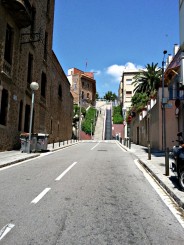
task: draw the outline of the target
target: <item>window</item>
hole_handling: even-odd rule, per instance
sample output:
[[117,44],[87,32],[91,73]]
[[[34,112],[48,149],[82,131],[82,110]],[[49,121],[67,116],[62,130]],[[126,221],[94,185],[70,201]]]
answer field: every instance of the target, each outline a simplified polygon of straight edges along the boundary
[[62,89],[61,84],[59,84],[58,91],[58,95],[61,100],[62,97]]
[[132,83],[132,79],[126,79],[126,83],[127,85],[131,85]]
[[44,49],[44,59],[46,62],[47,58],[47,54],[48,40],[48,34],[49,33],[45,32],[45,36]]
[[33,64],[33,55],[29,53],[28,60],[28,64],[27,79],[27,85],[31,84],[32,80],[32,76]]
[[46,95],[46,75],[43,71],[42,73],[41,80],[41,97],[42,95],[45,99]]
[[8,90],[4,89],[2,91],[2,95],[0,107],[0,123],[1,125],[5,125],[5,127],[7,123],[7,119],[8,105]]
[[32,8],[32,16],[31,25],[31,29],[30,36],[31,34],[31,39],[34,39],[35,25],[36,14],[36,10],[33,6]]
[[89,99],[89,93],[87,93],[87,99]]
[[29,132],[29,128],[30,118],[30,105],[26,104],[25,109],[25,113],[24,128],[24,132]]
[[73,90],[76,91],[77,89],[77,83],[78,82],[74,81]]
[[13,41],[13,29],[7,24],[6,32],[5,47],[4,59],[10,64],[12,63],[12,57]]
[[82,91],[82,99],[84,99],[84,91]]
[[126,95],[129,96],[131,96],[132,95],[132,91],[126,91]]

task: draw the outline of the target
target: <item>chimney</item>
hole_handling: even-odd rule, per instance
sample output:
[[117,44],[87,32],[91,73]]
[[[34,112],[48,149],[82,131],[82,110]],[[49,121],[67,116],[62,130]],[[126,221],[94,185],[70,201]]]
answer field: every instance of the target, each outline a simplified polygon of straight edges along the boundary
[[169,53],[166,61],[166,67],[170,64],[173,58],[174,57],[170,54]]
[[177,53],[179,49],[179,45],[178,44],[174,44],[173,56],[175,56]]

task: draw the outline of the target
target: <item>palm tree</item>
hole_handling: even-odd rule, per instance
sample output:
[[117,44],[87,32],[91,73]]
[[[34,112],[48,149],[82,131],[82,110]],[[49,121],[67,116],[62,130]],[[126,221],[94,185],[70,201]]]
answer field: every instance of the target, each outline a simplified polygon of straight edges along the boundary
[[141,70],[140,71],[134,78],[134,80],[132,84],[135,84],[136,88],[135,86],[134,92],[143,93],[145,93],[146,92],[149,97],[150,95],[150,94],[158,90],[159,84],[160,86],[162,72],[161,68],[158,68],[158,63],[154,64],[153,61],[151,65],[149,64],[146,65],[145,69]]

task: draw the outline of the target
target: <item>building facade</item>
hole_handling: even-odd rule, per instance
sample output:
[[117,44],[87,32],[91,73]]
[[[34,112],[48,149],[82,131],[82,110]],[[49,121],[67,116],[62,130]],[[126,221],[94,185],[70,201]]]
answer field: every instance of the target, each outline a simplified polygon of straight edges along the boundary
[[122,75],[122,79],[119,86],[119,95],[120,103],[122,107],[122,112],[124,120],[124,136],[125,138],[130,135],[129,134],[130,129],[126,122],[126,113],[129,109],[131,106],[131,99],[134,94],[135,85],[133,84],[132,84],[134,80],[134,76],[140,71],[131,69],[129,70],[125,70]]
[[78,104],[78,106],[81,98],[81,106],[86,107],[87,107],[90,105],[94,106],[95,105],[96,97],[96,81],[94,78],[94,73],[92,72],[84,72],[78,69],[74,68],[68,70],[68,76],[67,76],[70,83],[71,88],[71,92],[73,96],[74,100],[74,104]]
[[[64,140],[71,137],[72,131],[72,109],[73,99],[70,93],[70,87],[67,79],[52,50],[54,10],[54,1],[46,0],[42,0],[38,1],[34,0],[19,0],[12,1],[4,0],[0,2],[0,28],[1,32],[0,41],[0,150],[8,150],[21,147],[19,137],[21,132],[29,132],[31,104],[31,99],[32,92],[29,85],[34,81],[39,84],[39,89],[35,93],[35,98],[33,118],[32,132],[39,133],[49,133],[51,141],[59,138]],[[55,115],[61,114],[66,112],[65,107],[67,104],[70,111],[63,118],[59,118]]]

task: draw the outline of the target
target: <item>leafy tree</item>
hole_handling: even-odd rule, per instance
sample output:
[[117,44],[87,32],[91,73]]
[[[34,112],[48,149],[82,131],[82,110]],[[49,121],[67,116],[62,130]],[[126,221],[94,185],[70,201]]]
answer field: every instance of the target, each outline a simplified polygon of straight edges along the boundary
[[117,95],[114,93],[111,92],[113,91],[109,91],[104,95],[104,99],[106,99],[108,101],[115,101],[117,99]]
[[144,93],[142,93],[136,92],[133,96],[131,100],[132,105],[132,109],[130,110],[138,112],[142,109],[144,108],[147,103],[149,99],[149,98],[146,92]]
[[135,84],[136,87],[135,87],[134,91],[140,93],[144,93],[146,92],[148,96],[153,92],[157,91],[160,84],[161,80],[162,71],[161,68],[158,68],[158,63],[154,64],[153,61],[151,65],[149,64],[146,65],[145,69],[141,70],[134,78],[134,80],[132,84]]
[[99,99],[99,95],[97,91],[96,94],[96,99]]

